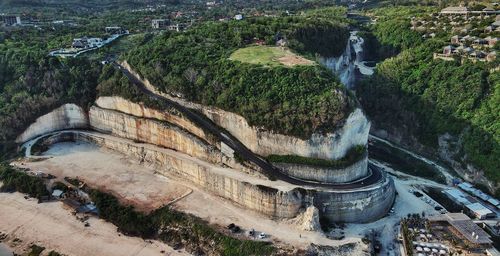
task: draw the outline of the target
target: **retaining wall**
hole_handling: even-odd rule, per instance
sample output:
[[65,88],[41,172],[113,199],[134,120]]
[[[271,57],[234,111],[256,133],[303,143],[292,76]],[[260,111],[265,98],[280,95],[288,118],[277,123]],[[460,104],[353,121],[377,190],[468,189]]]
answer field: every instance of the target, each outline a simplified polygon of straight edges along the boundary
[[77,128],[84,129],[88,128],[89,124],[88,117],[86,111],[80,107],[74,104],[65,104],[60,107],[55,109],[49,113],[40,117],[33,123],[22,133],[16,138],[16,143],[22,143],[41,135],[60,130],[67,129],[75,129]]
[[305,180],[322,182],[331,183],[344,183],[353,181],[358,180],[369,175],[368,166],[368,155],[366,154],[362,159],[356,162],[349,166],[342,168],[329,168],[317,167],[309,165],[305,165],[288,163],[274,163],[272,164],[282,169],[282,171],[290,176]]

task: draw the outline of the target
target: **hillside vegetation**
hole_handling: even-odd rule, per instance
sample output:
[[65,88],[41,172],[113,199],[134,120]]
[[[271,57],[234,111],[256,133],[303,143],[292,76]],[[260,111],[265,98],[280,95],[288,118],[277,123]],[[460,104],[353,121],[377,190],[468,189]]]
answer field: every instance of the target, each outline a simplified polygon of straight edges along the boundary
[[310,12],[304,15],[273,18],[255,18],[238,21],[206,23],[183,33],[166,33],[157,37],[128,54],[126,58],[133,68],[163,91],[175,95],[180,95],[191,101],[214,106],[237,113],[245,117],[251,124],[282,133],[307,138],[314,132],[327,132],[340,125],[347,116],[353,105],[343,87],[329,71],[319,65],[309,66],[298,65],[291,68],[279,66],[270,68],[262,65],[232,61],[228,58],[236,50],[250,45],[256,40],[263,40],[268,45],[274,45],[277,39],[285,37],[288,41],[288,47],[298,53],[314,58],[318,53],[325,57],[338,56],[344,49],[349,36],[345,21],[345,8],[331,8]]
[[391,131],[396,127],[407,138],[416,137],[419,143],[434,149],[438,149],[438,136],[448,133],[455,136],[460,141],[451,149],[458,152],[454,156],[455,160],[464,164],[470,163],[484,171],[487,177],[496,184],[500,181],[500,131],[500,72],[490,72],[491,67],[498,66],[498,61],[490,63],[433,60],[433,53],[441,51],[442,47],[448,43],[450,32],[440,33],[435,39],[422,40],[420,34],[410,30],[409,16],[418,15],[419,9],[413,8],[398,8],[382,9],[376,14],[383,16],[372,30],[381,43],[403,50],[400,54],[379,64],[375,75],[361,84],[357,90],[363,106],[377,127]]

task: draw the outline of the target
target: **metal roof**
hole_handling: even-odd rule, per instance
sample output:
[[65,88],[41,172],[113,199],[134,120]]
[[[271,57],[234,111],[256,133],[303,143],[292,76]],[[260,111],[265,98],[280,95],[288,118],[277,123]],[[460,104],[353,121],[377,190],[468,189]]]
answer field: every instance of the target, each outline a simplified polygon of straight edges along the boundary
[[451,197],[454,200],[462,204],[470,204],[470,201],[467,199],[465,194],[461,191],[457,189],[453,188],[454,189],[448,189],[443,192],[445,193]]
[[466,205],[467,208],[476,213],[480,215],[481,216],[485,216],[489,214],[493,214],[493,212],[489,209],[487,208],[482,204],[478,202],[477,202],[475,203],[474,203]]
[[490,236],[482,229],[477,225],[466,215],[462,213],[448,213],[437,216],[433,216],[428,219],[431,221],[446,221],[452,226],[464,237],[470,242],[476,244],[491,244]]

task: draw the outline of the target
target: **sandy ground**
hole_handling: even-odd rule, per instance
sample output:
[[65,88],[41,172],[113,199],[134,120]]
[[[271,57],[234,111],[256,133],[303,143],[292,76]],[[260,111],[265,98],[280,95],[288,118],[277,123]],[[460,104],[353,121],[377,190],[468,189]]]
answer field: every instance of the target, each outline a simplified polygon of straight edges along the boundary
[[314,63],[313,61],[303,58],[303,57],[292,54],[288,54],[284,56],[277,59],[280,62],[286,66],[305,65],[313,65]]
[[258,213],[237,206],[225,199],[208,193],[187,182],[170,178],[155,174],[153,169],[140,164],[122,154],[82,142],[74,143],[69,142],[53,145],[45,154],[53,157],[42,161],[17,163],[19,165],[54,175],[60,178],[77,176],[91,185],[107,189],[120,197],[137,206],[149,208],[159,207],[164,204],[170,202],[177,197],[182,198],[172,205],[178,209],[195,215],[207,220],[211,223],[225,227],[230,223],[234,223],[247,230],[254,229],[259,232],[264,232],[270,235],[270,239],[292,245],[305,247],[311,243],[327,245],[338,245],[350,242],[359,242],[360,238],[347,239],[340,241],[327,239],[321,232],[309,232],[297,230],[294,225],[270,219]]
[[[80,255],[84,256],[93,255],[119,256],[130,255],[188,255],[184,252],[176,252],[166,245],[156,241],[145,241],[139,238],[119,235],[115,226],[102,220],[95,218],[89,218],[90,227],[84,227],[83,223],[79,221],[65,208],[61,202],[55,202],[38,204],[34,199],[26,200],[21,193],[0,193],[0,232],[8,234],[5,244],[15,249],[16,253],[20,253],[32,243],[46,247],[45,254],[52,250],[68,255]],[[21,242],[14,242],[17,237]]]
[[79,142],[75,143],[59,143],[48,150],[44,155],[55,156],[43,161],[16,163],[18,166],[27,167],[34,170],[52,174],[61,180],[65,177],[77,177],[91,186],[110,192],[117,196],[125,203],[135,205],[138,209],[146,211],[152,210],[158,208],[190,193],[191,189],[173,182],[163,176],[154,174],[154,169],[139,164],[123,155],[86,143]]
[[[239,207],[224,199],[197,190],[184,199],[174,204],[176,209],[193,214],[207,220],[211,223],[226,227],[229,223],[234,223],[246,231],[253,229],[258,233],[263,232],[269,235],[269,239],[275,242],[283,242],[299,248],[305,248],[311,243],[334,246],[352,242],[359,242],[360,238],[350,238],[340,241],[328,239],[321,232],[305,231],[298,230],[294,225],[289,224],[284,221],[273,220],[258,213]],[[239,235],[245,237],[246,234]]]
[[[399,219],[410,213],[420,213],[424,212],[429,215],[438,213],[426,202],[415,197],[409,190],[419,190],[419,184],[442,186],[436,183],[403,174],[386,167],[393,174],[398,195],[394,206],[395,212],[375,222],[366,224],[348,224],[344,230],[346,239],[336,240],[327,239],[321,232],[309,232],[297,230],[295,226],[284,221],[273,220],[257,213],[237,206],[228,200],[209,194],[187,182],[154,174],[154,170],[138,163],[121,154],[92,145],[81,143],[62,143],[54,145],[46,154],[54,157],[43,161],[23,163],[23,166],[53,174],[61,178],[65,176],[73,177],[77,176],[91,185],[100,187],[111,191],[125,200],[144,209],[153,209],[179,198],[173,205],[176,209],[193,214],[207,220],[211,223],[224,227],[233,222],[246,230],[254,229],[258,232],[264,232],[270,235],[269,239],[300,247],[306,247],[311,243],[334,246],[352,242],[360,242],[361,238],[372,231],[381,235],[377,239],[383,243],[382,255],[400,255],[396,242]],[[38,205],[33,207],[42,208],[50,207],[58,209],[61,207],[43,204]],[[28,214],[29,210],[21,210],[19,214]],[[0,220],[0,232],[5,227]],[[57,240],[57,236],[46,240]],[[13,225],[20,225],[24,222],[17,222]],[[103,222],[94,218],[93,222]],[[78,221],[78,226],[84,226]]]

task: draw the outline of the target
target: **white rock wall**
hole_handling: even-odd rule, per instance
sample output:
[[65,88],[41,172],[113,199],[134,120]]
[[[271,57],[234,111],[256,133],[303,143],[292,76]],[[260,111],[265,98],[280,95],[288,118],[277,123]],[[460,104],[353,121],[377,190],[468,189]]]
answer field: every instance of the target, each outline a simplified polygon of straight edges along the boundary
[[101,132],[113,134],[115,136],[148,143],[176,150],[203,160],[213,163],[222,163],[224,157],[220,151],[214,146],[187,132],[174,125],[155,119],[143,118],[108,109],[104,109],[96,106],[92,106],[89,113],[90,126],[93,129]]
[[89,124],[88,117],[86,111],[80,107],[74,104],[65,104],[47,114],[40,117],[32,124],[22,133],[16,138],[16,143],[22,143],[41,135],[52,132],[65,129],[88,128]]
[[258,127],[254,127],[249,125],[245,118],[237,114],[213,107],[205,106],[187,101],[183,99],[159,92],[149,81],[140,78],[140,76],[132,70],[130,66],[126,62],[122,65],[138,78],[142,80],[149,90],[175,101],[187,107],[199,110],[203,113],[215,123],[228,131],[251,150],[260,155],[266,156],[272,154],[286,155],[288,154],[327,159],[339,159],[345,156],[348,150],[357,145],[366,145],[368,141],[368,136],[371,125],[364,114],[361,109],[357,108],[350,114],[342,127],[325,135],[315,134],[308,140],[304,140],[294,137],[270,132]]
[[286,163],[274,163],[272,164],[282,169],[286,173],[290,176],[305,180],[322,182],[333,183],[344,183],[349,182],[360,179],[365,177],[369,174],[368,169],[368,157],[367,154],[364,158],[358,161],[349,166],[342,168],[335,169],[333,168],[324,168],[305,165]]
[[205,132],[200,128],[188,120],[179,115],[172,114],[167,111],[161,111],[154,109],[146,107],[142,104],[135,103],[120,97],[100,97],[96,100],[95,104],[99,107],[104,109],[108,109],[115,110],[134,116],[161,120],[169,122],[183,128],[193,134],[201,138],[209,139]]

